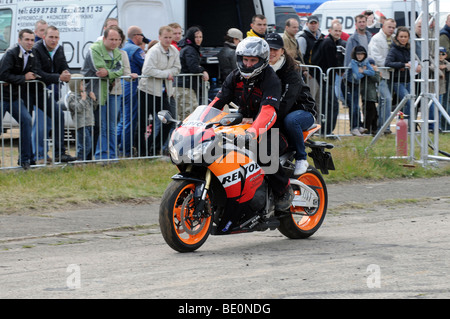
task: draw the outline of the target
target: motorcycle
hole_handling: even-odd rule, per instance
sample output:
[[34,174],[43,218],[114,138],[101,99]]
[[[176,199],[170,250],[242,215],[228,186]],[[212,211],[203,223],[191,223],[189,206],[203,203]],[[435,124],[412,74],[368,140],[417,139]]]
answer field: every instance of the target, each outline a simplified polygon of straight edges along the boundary
[[[306,172],[299,176],[294,176],[294,150],[289,149],[278,157],[284,172],[288,176],[295,195],[290,208],[286,211],[276,211],[273,195],[264,172],[248,148],[236,144],[235,136],[242,134],[251,125],[242,123],[242,115],[238,113],[230,113],[208,106],[200,106],[182,122],[173,119],[169,111],[163,110],[157,114],[163,124],[175,123],[176,127],[171,136],[168,147],[171,160],[178,167],[179,173],[173,176],[162,198],[159,214],[159,224],[164,239],[171,248],[179,252],[192,252],[201,247],[210,235],[233,234],[277,229],[284,235],[292,239],[302,239],[310,237],[320,228],[326,215],[328,199],[327,187],[321,174],[328,174],[329,170],[335,170],[331,154],[325,150],[334,148],[332,144],[311,141],[311,136],[321,128],[316,124],[304,133],[305,146],[311,149],[309,156],[313,159],[315,168],[310,165]],[[239,222],[223,227],[225,215],[239,211]]]

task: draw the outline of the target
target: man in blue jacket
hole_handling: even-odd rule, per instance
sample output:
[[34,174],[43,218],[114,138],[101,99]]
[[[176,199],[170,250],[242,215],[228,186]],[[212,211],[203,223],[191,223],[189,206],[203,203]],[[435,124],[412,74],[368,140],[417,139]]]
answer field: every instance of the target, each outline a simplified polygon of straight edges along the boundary
[[[124,81],[124,106],[119,108],[118,117],[119,121],[117,127],[117,135],[119,150],[123,155],[127,157],[131,156],[133,134],[137,127],[137,118],[138,98],[137,91],[138,81]],[[148,39],[144,36],[141,28],[136,26],[130,26],[127,32],[128,40],[126,44],[124,45],[123,50],[127,52],[130,61],[131,73],[142,74],[142,69],[145,58],[145,53],[141,46],[144,43],[148,43]]]

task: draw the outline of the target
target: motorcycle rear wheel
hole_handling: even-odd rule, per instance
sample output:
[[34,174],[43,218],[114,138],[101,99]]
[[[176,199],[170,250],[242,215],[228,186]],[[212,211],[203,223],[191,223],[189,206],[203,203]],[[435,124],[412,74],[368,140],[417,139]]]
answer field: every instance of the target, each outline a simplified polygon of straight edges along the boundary
[[162,198],[159,214],[159,221],[160,227],[163,237],[168,245],[173,249],[179,252],[190,252],[194,251],[203,245],[210,233],[212,223],[211,212],[211,204],[208,196],[205,207],[208,217],[197,217],[193,216],[195,209],[194,193],[196,185],[193,181],[175,180],[170,183]]
[[[315,233],[320,227],[326,215],[328,200],[328,195],[325,182],[322,176],[318,170],[311,166],[307,169],[307,172],[299,176],[293,177],[311,187],[316,193],[319,200],[317,208],[311,209],[300,207],[290,207],[291,214],[280,219],[280,225],[277,229],[285,236],[292,239],[304,239],[309,237]],[[298,190],[294,189],[294,193],[298,194]]]

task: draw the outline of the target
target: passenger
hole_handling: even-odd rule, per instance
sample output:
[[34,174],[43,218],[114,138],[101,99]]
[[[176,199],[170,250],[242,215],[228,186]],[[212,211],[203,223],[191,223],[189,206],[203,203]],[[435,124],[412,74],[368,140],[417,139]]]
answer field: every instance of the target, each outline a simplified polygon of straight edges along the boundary
[[26,29],[22,29],[19,33],[19,37],[18,42],[15,46],[8,50],[0,61],[0,80],[8,83],[12,85],[4,85],[3,90],[3,105],[0,106],[3,112],[0,119],[2,121],[6,112],[9,112],[12,116],[20,125],[20,143],[18,144],[19,152],[19,157],[18,164],[25,170],[29,169],[32,164],[32,150],[31,141],[32,119],[28,109],[30,109],[30,105],[26,105],[24,101],[28,101],[28,94],[27,85],[26,81],[36,80],[35,58],[31,51],[34,44],[34,36],[33,31]]
[[[55,156],[55,162],[69,162],[77,159],[66,153],[64,141],[65,131],[65,122],[64,113],[59,103],[61,83],[70,81],[71,77],[65,55],[63,47],[59,44],[60,36],[59,30],[53,26],[49,26],[44,33],[43,39],[34,44],[33,50],[36,60],[36,70],[40,77],[40,81],[44,82],[49,88],[53,90],[53,100],[42,90],[38,90],[37,99],[34,105],[43,112],[36,112],[35,124],[32,136],[33,156],[37,164],[43,164],[46,160],[51,160],[44,151],[44,135],[49,132],[44,132],[45,127],[44,120],[47,119],[47,130],[52,129],[52,122],[54,123],[53,132],[53,137]],[[46,101],[46,110],[44,107],[44,98]]]
[[[278,148],[283,149],[287,146],[283,137],[271,128],[275,125],[281,97],[281,83],[274,70],[269,65],[270,50],[266,41],[258,37],[247,37],[238,45],[236,52],[238,68],[229,75],[223,85],[221,90],[210,105],[221,110],[232,101],[239,106],[239,111],[244,117],[247,123],[251,123],[251,127],[246,130],[244,135],[238,135],[238,145],[261,138],[266,138],[270,141],[270,134],[278,134]],[[276,165],[277,169],[276,173],[267,175],[269,183],[275,195],[275,210],[282,211],[289,209],[294,195],[288,177],[284,173],[278,159]],[[269,142],[268,148],[272,147]]]
[[260,14],[259,14],[252,16],[251,28],[247,33],[247,37],[251,37],[254,36],[259,37],[263,39],[265,38],[267,30],[267,19],[264,15]]
[[[140,80],[139,87],[140,100],[139,121],[136,145],[138,145],[138,152],[139,156],[151,156],[153,152],[158,155],[162,145],[161,138],[164,143],[168,136],[169,131],[166,127],[162,127],[156,113],[163,109],[169,110],[169,100],[173,93],[173,83],[174,77],[178,75],[181,69],[179,57],[179,52],[175,47],[171,45],[173,33],[172,29],[168,26],[164,26],[159,29],[159,42],[152,47],[148,52],[145,60],[142,73],[145,77]],[[153,131],[146,136],[146,127],[152,123]],[[149,115],[153,116],[153,122],[149,122]],[[152,149],[154,139],[156,142],[154,149]],[[159,136],[162,128],[162,138]]]
[[242,32],[238,29],[234,28],[230,28],[227,32],[225,39],[223,48],[219,52],[217,56],[219,61],[220,73],[220,78],[222,83],[230,73],[236,68],[236,55],[235,51],[237,46],[243,38]]
[[[209,75],[203,66],[200,65],[201,56],[200,53],[200,48],[203,41],[203,31],[198,27],[192,27],[187,30],[185,37],[179,42],[179,46],[182,48],[180,52],[181,74],[202,74],[202,81],[209,81]],[[177,112],[178,119],[183,119],[195,109],[198,105],[198,100],[197,96],[202,93],[199,87],[203,84],[195,77],[188,76],[184,77],[178,77],[176,93],[175,93],[177,104]]]
[[74,120],[77,133],[77,160],[84,161],[92,159],[93,141],[93,129],[95,124],[94,113],[94,107],[97,108],[98,106],[95,94],[92,91],[88,94],[85,89],[85,81],[82,79],[84,75],[78,74],[73,74],[69,84],[70,91],[67,100],[68,107]]
[[303,136],[303,132],[310,128],[314,124],[316,115],[315,108],[315,102],[310,94],[309,87],[303,82],[299,67],[291,56],[285,52],[283,38],[277,33],[272,33],[267,36],[267,41],[270,48],[270,55],[269,64],[274,70],[281,81],[282,89],[282,97],[277,115],[277,121],[283,132],[288,138],[289,144],[294,146],[296,151],[295,159],[296,161],[295,166],[294,175],[300,175],[305,173],[309,167]]

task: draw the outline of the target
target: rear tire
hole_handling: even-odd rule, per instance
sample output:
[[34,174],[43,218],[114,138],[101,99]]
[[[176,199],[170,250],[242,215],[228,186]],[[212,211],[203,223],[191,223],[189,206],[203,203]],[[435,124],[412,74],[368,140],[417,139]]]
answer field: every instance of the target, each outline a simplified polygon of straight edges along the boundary
[[[298,180],[311,187],[317,193],[319,201],[318,207],[310,210],[308,208],[300,207],[290,207],[291,214],[280,219],[280,225],[277,229],[285,236],[292,239],[304,239],[309,237],[315,233],[320,227],[326,215],[328,199],[328,195],[325,182],[318,170],[311,166],[309,166],[307,172],[299,176],[293,176]],[[299,189],[294,189],[295,195],[299,194]],[[307,212],[309,216],[306,215]]]
[[212,222],[211,215],[211,205],[208,196],[207,198],[205,208],[208,217],[203,216],[198,218],[193,216],[195,209],[193,196],[196,186],[195,182],[176,180],[170,183],[162,198],[159,214],[159,221],[160,227],[163,237],[168,245],[173,249],[179,252],[190,252],[194,251],[202,246],[208,237],[210,233]]

